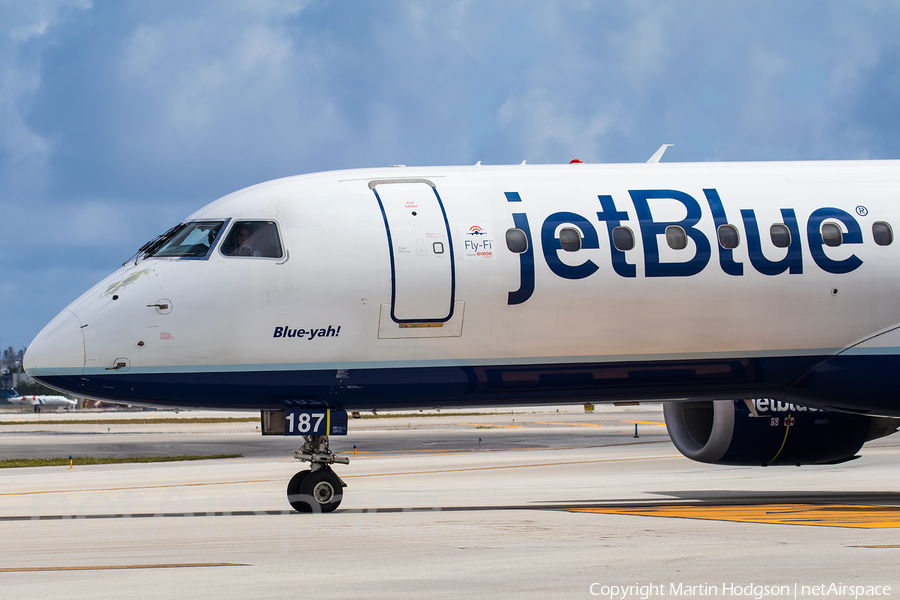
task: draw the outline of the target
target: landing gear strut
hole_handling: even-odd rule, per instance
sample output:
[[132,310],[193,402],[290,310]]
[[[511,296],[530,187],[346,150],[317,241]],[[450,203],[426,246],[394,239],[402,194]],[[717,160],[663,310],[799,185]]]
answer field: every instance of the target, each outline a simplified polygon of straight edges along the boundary
[[288,500],[292,507],[299,512],[332,512],[340,505],[342,498],[342,489],[347,486],[332,470],[330,465],[335,463],[349,464],[349,458],[336,457],[329,447],[328,436],[313,435],[304,437],[305,441],[302,447],[294,454],[299,460],[311,463],[310,470],[301,471],[294,475],[288,484],[287,491]]

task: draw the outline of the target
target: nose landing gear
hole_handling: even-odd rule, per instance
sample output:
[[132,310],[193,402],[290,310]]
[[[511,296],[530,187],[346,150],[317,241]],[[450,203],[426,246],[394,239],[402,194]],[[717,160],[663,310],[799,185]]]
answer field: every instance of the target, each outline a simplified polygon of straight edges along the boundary
[[304,437],[305,441],[302,447],[295,454],[299,460],[312,463],[310,470],[300,471],[292,477],[287,487],[288,501],[295,510],[306,513],[315,512],[327,513],[335,510],[341,504],[343,488],[347,486],[332,470],[330,465],[335,463],[349,464],[349,458],[336,457],[329,447],[328,436],[313,435]]

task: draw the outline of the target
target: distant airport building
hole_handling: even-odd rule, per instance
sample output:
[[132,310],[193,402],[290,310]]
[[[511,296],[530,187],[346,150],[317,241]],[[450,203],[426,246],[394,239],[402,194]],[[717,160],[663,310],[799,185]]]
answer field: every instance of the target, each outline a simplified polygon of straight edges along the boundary
[[0,388],[6,389],[9,388],[14,388],[20,384],[27,384],[34,383],[33,379],[25,373],[13,372],[0,375]]

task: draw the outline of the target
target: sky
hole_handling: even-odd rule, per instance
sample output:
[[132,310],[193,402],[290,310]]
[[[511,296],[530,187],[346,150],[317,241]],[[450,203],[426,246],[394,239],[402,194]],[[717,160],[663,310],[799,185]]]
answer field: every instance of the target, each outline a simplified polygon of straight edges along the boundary
[[133,254],[138,247],[204,205],[234,190],[279,177],[324,170],[391,165],[562,163],[577,158],[590,162],[645,162],[662,143],[672,143],[664,161],[706,161],[900,158],[900,3],[893,1],[640,0],[630,1],[359,1],[199,0],[185,1],[0,0],[0,215],[5,256],[0,265],[0,348],[25,346],[54,315]]

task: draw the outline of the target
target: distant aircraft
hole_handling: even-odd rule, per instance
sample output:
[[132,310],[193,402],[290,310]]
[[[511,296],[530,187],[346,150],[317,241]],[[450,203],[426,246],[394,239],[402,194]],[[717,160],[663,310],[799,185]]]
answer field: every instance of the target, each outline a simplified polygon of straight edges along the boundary
[[43,406],[49,406],[67,408],[75,408],[76,402],[64,396],[58,395],[31,395],[21,396],[14,388],[7,391],[7,399],[9,403],[16,405],[29,405],[33,407],[35,413],[40,413]]
[[66,308],[36,337],[23,358],[26,371],[40,383],[80,396],[126,404],[261,410],[263,433],[306,436],[297,457],[312,464],[288,483],[288,500],[297,511],[333,511],[340,503],[344,484],[330,466],[348,460],[329,451],[328,436],[346,433],[346,411],[646,401],[665,401],[666,424],[677,449],[694,460],[720,464],[756,465],[836,463],[852,459],[865,441],[895,432],[900,414],[900,249],[892,230],[900,221],[900,161],[713,163],[658,163],[659,151],[650,164],[374,168],[303,175],[256,185],[213,202],[141,248],[133,258]]

